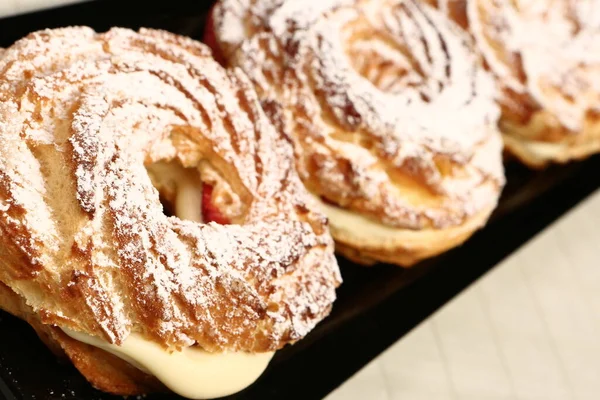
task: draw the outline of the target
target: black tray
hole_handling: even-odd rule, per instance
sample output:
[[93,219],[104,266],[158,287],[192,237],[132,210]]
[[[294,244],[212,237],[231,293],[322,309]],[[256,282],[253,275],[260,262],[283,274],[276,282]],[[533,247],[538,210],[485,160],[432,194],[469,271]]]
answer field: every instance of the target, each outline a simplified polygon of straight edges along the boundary
[[[407,270],[386,265],[365,269],[340,258],[344,283],[338,292],[338,299],[331,315],[303,340],[278,352],[265,373],[253,386],[227,399],[321,399],[472,282],[529,239],[600,186],[600,157],[594,157],[586,161],[535,172],[512,162],[507,163],[508,183],[499,206],[487,227],[461,247]],[[136,28],[143,26],[161,28],[200,39],[206,13],[212,2],[171,0],[153,1],[111,0],[89,3],[2,20],[0,18],[0,46],[6,46],[31,31],[44,28],[71,25],[89,25],[100,31],[116,25]],[[121,399],[94,390],[72,366],[60,363],[42,344],[28,325],[4,313],[0,313],[0,393],[7,399],[53,399],[104,400]],[[169,394],[146,396],[148,400],[162,400],[179,398]]]

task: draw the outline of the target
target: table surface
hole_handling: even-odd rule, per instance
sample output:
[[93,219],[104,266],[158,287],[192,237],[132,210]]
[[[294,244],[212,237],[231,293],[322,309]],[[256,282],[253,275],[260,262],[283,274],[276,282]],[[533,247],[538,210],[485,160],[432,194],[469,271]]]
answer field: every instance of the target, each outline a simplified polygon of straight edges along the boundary
[[600,190],[582,204],[545,230],[467,289],[372,362],[327,398],[327,400],[360,400],[441,399],[472,400],[598,399],[600,391],[600,231]]
[[28,12],[66,5],[74,3],[86,1],[87,0],[0,0],[0,17],[3,17],[20,14]]

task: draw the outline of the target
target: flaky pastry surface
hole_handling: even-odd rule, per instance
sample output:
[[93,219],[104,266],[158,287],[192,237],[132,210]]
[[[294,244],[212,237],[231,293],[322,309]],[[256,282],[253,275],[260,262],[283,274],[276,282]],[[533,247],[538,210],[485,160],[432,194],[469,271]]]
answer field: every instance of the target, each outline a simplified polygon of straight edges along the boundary
[[[208,351],[224,350],[258,352],[274,350],[307,334],[330,310],[340,278],[324,216],[315,211],[294,169],[291,146],[276,132],[263,113],[249,81],[239,70],[227,72],[212,60],[208,48],[194,41],[161,31],[114,29],[100,35],[84,26],[36,32],[14,44],[0,56],[0,281],[21,297],[42,322],[81,331],[119,345],[133,331],[172,349],[197,345]],[[206,168],[226,182],[243,206],[234,225],[202,224],[166,216],[145,167],[161,162],[173,162],[201,172]]]
[[495,77],[500,89],[499,102],[502,108],[501,127],[505,136],[506,147],[525,162],[533,166],[542,166],[550,162],[564,162],[585,157],[600,151],[600,3],[593,0],[429,0],[457,20],[470,31],[478,48]]
[[338,251],[353,259],[367,263],[378,260],[407,266],[461,243],[486,222],[497,201],[504,182],[502,159],[502,143],[496,124],[499,112],[494,102],[495,85],[481,65],[466,34],[437,11],[412,0],[222,0],[215,5],[206,40],[215,48],[215,55],[229,65],[242,68],[253,80],[269,118],[294,142],[300,175],[309,190],[327,204],[364,217],[375,224],[376,235],[371,235],[364,223],[351,224],[352,215],[327,211]]
[[294,142],[301,177],[311,192],[330,202],[389,226],[405,229],[442,228],[461,224],[472,215],[495,205],[504,180],[501,158],[501,140],[495,126],[498,113],[493,101],[493,82],[480,66],[468,43],[468,38],[438,12],[412,1],[310,0],[225,0],[218,3],[212,15],[217,47],[229,64],[243,69],[255,84],[267,113]]

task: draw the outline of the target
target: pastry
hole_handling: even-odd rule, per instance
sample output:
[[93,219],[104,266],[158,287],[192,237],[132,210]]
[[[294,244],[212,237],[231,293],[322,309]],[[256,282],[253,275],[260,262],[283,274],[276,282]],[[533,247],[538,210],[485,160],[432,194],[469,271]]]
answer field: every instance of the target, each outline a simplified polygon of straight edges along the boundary
[[500,124],[507,149],[530,167],[542,167],[553,162],[561,163],[583,158],[600,151],[600,3],[594,0],[528,0],[430,0],[468,28],[475,40],[477,47],[497,81],[500,93],[498,101],[502,109]]
[[[239,391],[259,376],[276,350],[305,336],[330,310],[340,278],[325,217],[318,212],[295,171],[292,147],[269,123],[247,78],[238,70],[226,71],[211,58],[209,49],[198,42],[161,31],[114,29],[100,35],[85,26],[35,32],[7,49],[0,60],[0,307],[28,321],[51,349],[66,356],[96,388],[123,396],[168,388],[189,398],[213,398]],[[165,215],[168,210],[181,217]]]
[[225,60],[228,66],[242,68],[254,83],[265,110],[277,128],[285,133],[294,144],[298,169],[304,183],[328,215],[338,251],[356,261],[366,264],[380,261],[408,266],[460,244],[485,223],[497,203],[504,181],[501,138],[496,125],[499,112],[494,100],[495,87],[491,78],[480,65],[466,34],[438,11],[412,0],[222,0],[215,5],[206,38],[217,57]]

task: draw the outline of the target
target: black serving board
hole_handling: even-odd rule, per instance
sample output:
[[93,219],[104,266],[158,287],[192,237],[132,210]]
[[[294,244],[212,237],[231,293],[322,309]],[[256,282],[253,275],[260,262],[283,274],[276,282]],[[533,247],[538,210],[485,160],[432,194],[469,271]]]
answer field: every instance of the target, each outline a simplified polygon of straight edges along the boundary
[[[385,265],[368,268],[357,266],[344,259],[339,259],[344,280],[331,315],[303,340],[278,352],[265,373],[253,386],[227,399],[321,399],[501,260],[600,186],[600,157],[594,157],[586,161],[562,166],[555,166],[543,171],[531,171],[513,161],[506,163],[508,182],[499,206],[488,225],[461,247],[409,269]],[[100,31],[116,26],[137,28],[142,26],[160,28],[201,39],[206,13],[212,2],[199,0],[188,1],[178,0],[147,1],[135,0],[107,0],[87,3],[0,20],[0,46],[7,46],[32,30],[71,25],[88,25]],[[122,399],[94,390],[71,365],[58,361],[42,344],[28,325],[0,311],[0,393],[7,399],[41,399],[111,400]],[[174,394],[148,395],[147,400],[163,400],[178,399]]]

